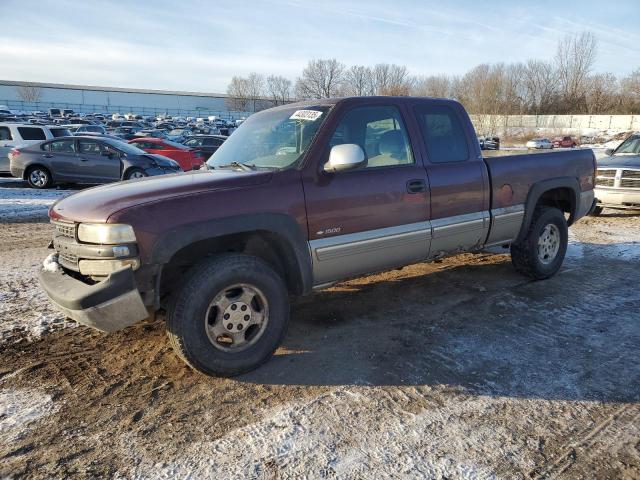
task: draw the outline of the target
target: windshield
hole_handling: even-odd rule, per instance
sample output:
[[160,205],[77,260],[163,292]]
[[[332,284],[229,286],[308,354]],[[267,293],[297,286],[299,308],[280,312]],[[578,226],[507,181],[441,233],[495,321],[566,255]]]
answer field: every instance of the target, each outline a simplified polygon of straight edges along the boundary
[[290,108],[264,111],[253,115],[242,124],[219,148],[207,161],[208,166],[216,168],[236,163],[254,166],[258,168],[273,168],[282,169],[293,165],[300,159],[311,142],[326,116],[329,106],[309,106],[302,108]]
[[628,155],[636,155],[640,154],[640,136],[633,136],[625,140],[615,152],[615,155],[623,154]]

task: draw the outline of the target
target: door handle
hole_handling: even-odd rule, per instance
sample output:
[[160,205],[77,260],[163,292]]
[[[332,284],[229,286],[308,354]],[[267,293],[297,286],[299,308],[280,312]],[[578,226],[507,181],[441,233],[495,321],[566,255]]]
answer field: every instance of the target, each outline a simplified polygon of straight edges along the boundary
[[81,156],[80,161],[85,162],[89,160],[86,158],[82,157]]
[[423,192],[427,190],[427,186],[425,181],[421,179],[415,179],[413,180],[409,180],[406,185],[407,192],[411,194],[419,193]]
[[54,156],[51,154],[43,154],[43,157],[46,158],[51,158]]

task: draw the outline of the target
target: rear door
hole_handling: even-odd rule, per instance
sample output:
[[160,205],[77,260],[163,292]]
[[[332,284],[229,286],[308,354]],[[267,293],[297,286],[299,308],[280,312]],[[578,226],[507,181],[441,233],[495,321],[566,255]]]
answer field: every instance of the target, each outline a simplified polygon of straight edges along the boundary
[[79,169],[82,173],[82,177],[88,182],[105,183],[119,180],[121,175],[121,163],[119,157],[115,155],[106,155],[108,151],[107,147],[97,140],[81,139],[78,142]]
[[42,155],[51,167],[52,173],[57,180],[83,181],[82,171],[79,167],[79,160],[76,154],[76,143],[74,139],[59,139],[43,144],[42,148],[43,152]]
[[[307,211],[308,229],[313,265],[314,285],[320,285],[365,273],[378,271],[419,261],[427,256],[430,233],[428,218],[428,193],[426,172],[419,158],[414,153],[401,106],[391,102],[387,104],[359,106],[344,111],[337,124],[324,148],[324,154],[318,163],[307,168],[303,178]],[[357,144],[365,151],[367,165],[358,169],[327,174],[322,168],[332,147],[341,144]]]
[[434,257],[461,251],[471,250],[484,244],[490,227],[488,172],[479,150],[471,147],[475,135],[461,106],[450,102],[426,101],[414,103],[413,108],[422,140],[420,146],[426,159],[425,166],[429,180],[431,195],[431,212],[432,238],[430,256]]

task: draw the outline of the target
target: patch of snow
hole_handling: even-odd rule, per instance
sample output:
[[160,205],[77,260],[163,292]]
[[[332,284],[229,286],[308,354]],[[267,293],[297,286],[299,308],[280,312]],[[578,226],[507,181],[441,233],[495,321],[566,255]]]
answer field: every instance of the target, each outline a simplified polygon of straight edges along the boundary
[[[39,190],[28,188],[0,188],[0,222],[22,221],[46,217],[50,206],[57,200],[74,192],[71,190]],[[0,187],[5,186],[0,183]]]
[[0,443],[7,445],[22,437],[32,426],[35,421],[56,412],[59,407],[53,403],[51,396],[38,390],[12,389],[0,390]]
[[52,272],[57,272],[60,268],[58,262],[58,254],[56,253],[52,253],[45,258],[43,262],[43,268],[45,271]]

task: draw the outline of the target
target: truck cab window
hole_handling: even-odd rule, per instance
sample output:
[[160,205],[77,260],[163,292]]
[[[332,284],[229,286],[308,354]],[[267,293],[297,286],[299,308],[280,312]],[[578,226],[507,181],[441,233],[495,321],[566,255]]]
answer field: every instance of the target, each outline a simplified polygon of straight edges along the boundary
[[408,136],[399,111],[394,107],[388,106],[357,107],[349,111],[344,117],[334,132],[330,142],[331,147],[341,144],[353,143],[361,146],[366,154],[367,162],[366,168],[373,168],[387,166],[413,164],[413,157]]
[[420,106],[414,109],[422,132],[429,160],[432,163],[445,163],[460,162],[468,160],[469,154],[466,137],[461,123],[455,111],[450,107],[442,105]]

